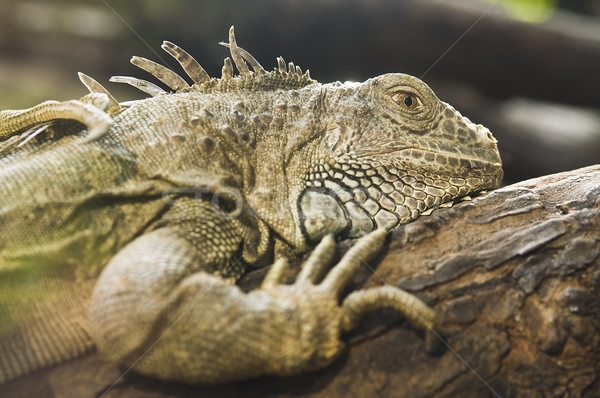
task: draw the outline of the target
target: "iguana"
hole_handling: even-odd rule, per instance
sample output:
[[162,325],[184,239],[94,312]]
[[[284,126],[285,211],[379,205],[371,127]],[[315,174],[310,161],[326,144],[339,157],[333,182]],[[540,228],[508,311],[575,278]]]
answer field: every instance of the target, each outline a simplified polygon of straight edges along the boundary
[[[365,312],[382,307],[397,308],[430,336],[435,325],[433,310],[415,297],[391,285],[352,292],[344,299],[345,287],[361,263],[368,263],[381,249],[388,231],[442,204],[477,191],[497,187],[503,175],[496,141],[486,127],[474,124],[438,98],[424,82],[408,74],[385,74],[360,83],[319,84],[294,64],[279,58],[277,67],[268,73],[249,53],[237,45],[232,27],[226,44],[232,56],[225,59],[221,78],[211,78],[186,51],[167,41],[161,46],[181,64],[193,85],[168,68],[136,56],[131,62],[157,77],[173,91],[168,93],[153,83],[129,77],[114,77],[110,80],[132,84],[153,96],[145,99],[120,103],[93,78],[79,74],[91,93],[78,101],[46,102],[24,111],[3,111],[0,116],[0,382],[73,358],[96,347],[104,355],[141,373],[162,379],[198,383],[218,383],[264,375],[287,375],[326,367],[343,351],[342,332],[352,329]],[[258,267],[273,264],[259,289],[244,294],[234,283],[249,267]],[[329,272],[336,246],[335,239],[362,238]],[[289,261],[313,249],[293,283],[285,283]]]

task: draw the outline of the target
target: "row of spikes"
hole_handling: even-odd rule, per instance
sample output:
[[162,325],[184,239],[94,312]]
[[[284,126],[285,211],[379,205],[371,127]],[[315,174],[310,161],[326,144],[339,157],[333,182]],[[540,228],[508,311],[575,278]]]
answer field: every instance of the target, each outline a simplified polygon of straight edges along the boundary
[[[229,43],[221,42],[219,44],[230,49],[231,58],[225,57],[221,79],[230,79],[234,77],[232,60],[242,77],[254,74],[265,75],[269,73],[262,66],[251,54],[237,45],[233,25],[229,31]],[[172,70],[155,62],[142,57],[133,56],[130,61],[134,65],[151,74],[170,88],[177,92],[191,87],[186,80]],[[161,48],[174,57],[194,83],[198,85],[208,82],[211,78],[201,65],[188,52],[168,41],[164,41]],[[79,71],[79,78],[91,93],[101,93],[106,94],[109,100],[107,108],[110,113],[118,113],[121,107],[117,100],[100,83]],[[155,96],[167,93],[162,88],[148,81],[128,76],[114,76],[110,78],[111,82],[125,83],[135,87],[148,94]],[[309,81],[311,80],[309,70],[303,73],[300,67],[296,66],[291,62],[287,65],[282,57],[277,57],[278,65],[274,72],[286,76],[297,76]],[[251,72],[248,65],[252,68]]]

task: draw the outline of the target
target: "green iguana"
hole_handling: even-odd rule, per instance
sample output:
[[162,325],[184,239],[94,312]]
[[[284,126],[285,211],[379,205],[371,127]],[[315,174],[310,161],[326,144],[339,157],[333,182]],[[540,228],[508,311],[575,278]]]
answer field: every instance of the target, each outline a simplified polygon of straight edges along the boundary
[[[389,230],[443,204],[476,191],[498,187],[503,174],[495,139],[485,127],[473,124],[432,92],[420,79],[404,74],[385,74],[360,83],[320,84],[292,63],[287,66],[281,57],[275,70],[268,73],[247,51],[237,46],[232,27],[227,44],[232,57],[225,59],[221,79],[211,78],[187,52],[167,41],[162,47],[178,61],[194,83],[190,85],[172,70],[143,58],[133,57],[131,62],[152,74],[174,91],[168,93],[152,83],[130,77],[113,77],[111,81],[130,83],[153,97],[119,104],[103,86],[80,73],[80,78],[92,93],[76,101],[49,101],[24,111],[0,111],[0,383],[72,358],[95,348],[112,360],[161,379],[198,383],[215,383],[266,375],[284,375],[324,368],[343,351],[342,333],[352,328],[365,312],[382,307],[396,308],[431,336],[435,323],[433,310],[413,296],[391,285],[358,291],[343,297],[344,289],[360,265],[378,254]],[[245,294],[233,283],[250,267],[264,266],[273,263],[260,288]],[[293,284],[284,283],[288,261],[315,247]],[[335,251],[335,238],[363,238],[328,272]]]

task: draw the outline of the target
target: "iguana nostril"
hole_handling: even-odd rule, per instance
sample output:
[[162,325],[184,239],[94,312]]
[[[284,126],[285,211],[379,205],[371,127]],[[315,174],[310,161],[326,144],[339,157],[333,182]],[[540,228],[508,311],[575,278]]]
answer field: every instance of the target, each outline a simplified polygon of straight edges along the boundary
[[[481,136],[485,143],[485,140],[486,140],[494,144],[498,141],[493,137],[493,136],[490,130],[484,126],[480,124],[479,123],[476,127],[478,132]],[[484,138],[483,138],[485,135],[485,139]]]

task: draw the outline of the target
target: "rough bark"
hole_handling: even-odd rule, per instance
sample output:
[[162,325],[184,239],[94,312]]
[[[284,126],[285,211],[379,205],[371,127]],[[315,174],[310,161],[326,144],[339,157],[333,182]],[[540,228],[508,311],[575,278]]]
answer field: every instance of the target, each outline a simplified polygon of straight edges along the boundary
[[[221,386],[192,386],[164,383],[129,373],[122,379],[123,370],[108,364],[95,354],[20,379],[0,388],[2,397],[28,397],[98,396],[108,389],[108,397],[181,397],[185,396],[222,397],[242,396],[251,397],[434,397],[595,397],[600,388],[600,165],[534,179],[500,189],[447,209],[441,209],[395,231],[385,252],[371,271],[367,266],[355,281],[357,285],[372,286],[386,283],[399,286],[418,295],[436,308],[446,350],[435,355],[425,353],[423,336],[394,313],[383,311],[370,315],[356,331],[345,337],[349,346],[347,353],[332,366],[322,371],[285,379],[266,378]],[[243,282],[246,287],[255,285],[264,273],[259,271],[248,276]]]

